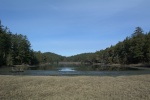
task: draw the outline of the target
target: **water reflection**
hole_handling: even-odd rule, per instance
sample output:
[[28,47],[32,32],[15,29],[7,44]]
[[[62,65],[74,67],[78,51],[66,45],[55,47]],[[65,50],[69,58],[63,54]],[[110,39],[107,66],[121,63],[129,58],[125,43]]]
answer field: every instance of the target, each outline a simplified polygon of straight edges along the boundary
[[137,68],[122,67],[110,66],[101,66],[95,65],[97,66],[80,65],[46,65],[44,66],[31,66],[27,68],[27,69],[23,71],[25,72],[21,72],[11,73],[11,68],[8,67],[0,68],[0,75],[40,75],[45,76],[49,75],[54,76],[52,75],[57,76],[61,76],[65,75],[70,76],[75,75],[79,75],[94,76],[92,75],[101,76],[111,76],[128,75],[135,75],[146,74],[150,74],[150,70],[141,70]]
[[28,68],[28,70],[44,70],[59,71],[123,71],[136,70],[140,70],[137,68],[124,67],[116,66],[107,66],[93,65],[47,65],[43,66],[33,66]]
[[63,67],[58,71],[77,71],[73,69],[68,67]]

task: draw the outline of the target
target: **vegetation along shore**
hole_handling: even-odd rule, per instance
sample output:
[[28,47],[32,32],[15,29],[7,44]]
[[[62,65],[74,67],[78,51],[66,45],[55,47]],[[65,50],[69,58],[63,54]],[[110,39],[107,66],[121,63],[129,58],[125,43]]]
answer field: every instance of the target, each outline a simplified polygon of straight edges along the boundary
[[137,63],[149,64],[150,62],[150,32],[146,32],[144,33],[141,27],[136,27],[135,31],[130,35],[132,36],[127,36],[123,41],[119,41],[116,45],[113,45],[103,50],[99,50],[95,52],[91,53],[85,53],[72,56],[68,57],[63,56],[53,53],[49,52],[45,52],[43,53],[39,51],[35,51],[31,49],[31,44],[27,37],[21,34],[13,34],[8,28],[3,26],[0,20],[0,66],[6,66],[19,65],[26,64],[33,65],[49,63],[69,62],[74,62],[89,63],[93,64],[97,63],[112,64],[139,64]]

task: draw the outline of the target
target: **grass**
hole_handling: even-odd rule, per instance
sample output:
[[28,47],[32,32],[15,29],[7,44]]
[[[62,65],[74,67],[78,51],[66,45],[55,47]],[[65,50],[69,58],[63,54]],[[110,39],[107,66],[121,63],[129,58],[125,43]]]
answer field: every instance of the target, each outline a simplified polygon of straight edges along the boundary
[[66,76],[5,76],[1,75],[0,78],[0,100],[150,100],[150,75],[145,75],[125,76],[112,77],[108,76],[76,76],[72,77]]

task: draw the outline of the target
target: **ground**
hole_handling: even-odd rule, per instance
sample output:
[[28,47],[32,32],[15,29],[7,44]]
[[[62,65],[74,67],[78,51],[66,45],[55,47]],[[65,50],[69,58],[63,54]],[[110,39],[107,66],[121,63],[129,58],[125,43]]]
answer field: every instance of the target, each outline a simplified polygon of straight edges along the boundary
[[112,77],[110,76],[8,76],[0,75],[0,100],[150,100],[150,75],[143,75],[123,76]]

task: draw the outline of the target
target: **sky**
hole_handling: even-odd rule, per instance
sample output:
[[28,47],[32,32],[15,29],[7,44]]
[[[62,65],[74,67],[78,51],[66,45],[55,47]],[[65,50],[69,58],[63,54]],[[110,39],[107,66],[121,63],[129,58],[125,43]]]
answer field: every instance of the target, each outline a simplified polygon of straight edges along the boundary
[[26,35],[31,44],[31,48],[35,51],[47,52],[51,52],[65,56],[69,56],[78,54],[82,53],[95,52],[106,48],[116,44],[120,41],[123,41],[126,37],[131,35],[134,31],[136,27],[140,27],[146,32],[150,32],[150,0],[0,0],[0,19],[3,25],[8,27],[12,33],[16,33]]

